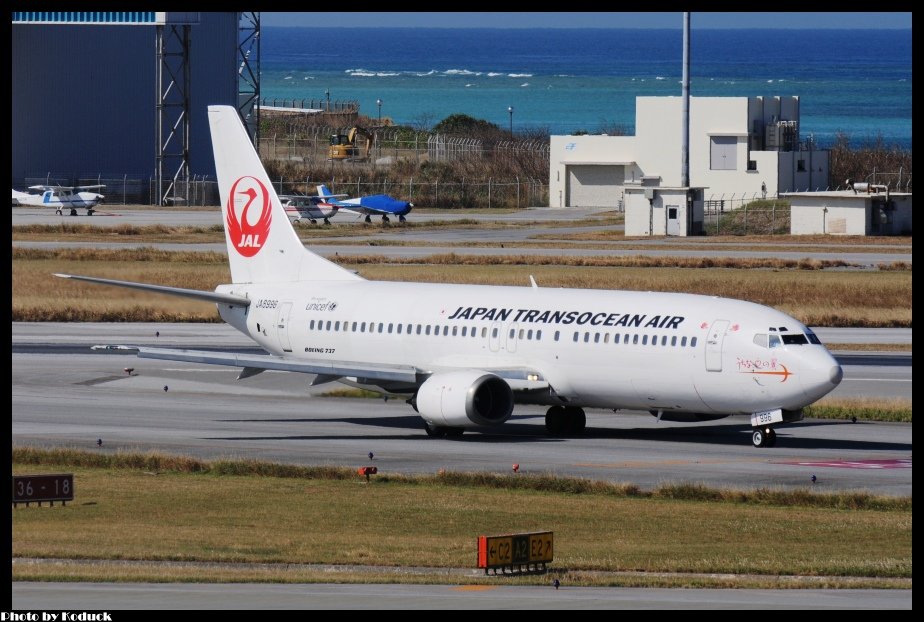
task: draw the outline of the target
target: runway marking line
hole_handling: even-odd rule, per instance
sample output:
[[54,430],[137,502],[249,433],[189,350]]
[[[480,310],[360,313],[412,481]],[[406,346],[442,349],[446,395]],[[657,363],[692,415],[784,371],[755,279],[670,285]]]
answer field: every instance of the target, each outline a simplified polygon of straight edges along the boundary
[[883,469],[912,468],[912,459],[907,459],[865,460],[860,460],[852,461],[848,460],[828,461],[786,461],[778,462],[775,464],[784,464],[801,466],[818,467],[866,469]]
[[616,463],[576,463],[572,465],[576,467],[599,468],[636,468],[658,466],[706,465],[748,462],[751,463],[766,462],[766,458],[743,458],[734,460],[724,459],[690,460],[679,460],[635,461]]

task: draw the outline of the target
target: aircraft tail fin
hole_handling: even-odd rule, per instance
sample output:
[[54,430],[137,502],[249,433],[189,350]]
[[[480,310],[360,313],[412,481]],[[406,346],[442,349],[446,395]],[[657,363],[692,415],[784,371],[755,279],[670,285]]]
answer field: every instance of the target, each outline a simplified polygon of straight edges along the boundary
[[233,283],[260,283],[293,282],[307,280],[357,280],[361,277],[307,250],[297,236],[254,148],[236,109],[230,106],[208,106],[209,121],[221,202],[227,249]]

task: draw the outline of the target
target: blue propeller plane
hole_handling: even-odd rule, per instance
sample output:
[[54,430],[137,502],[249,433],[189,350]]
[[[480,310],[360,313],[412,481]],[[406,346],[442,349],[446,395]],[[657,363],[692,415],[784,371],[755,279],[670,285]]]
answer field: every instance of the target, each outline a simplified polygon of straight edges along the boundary
[[397,216],[400,222],[406,222],[405,216],[414,208],[412,203],[396,199],[388,195],[382,194],[362,196],[350,199],[337,199],[325,185],[318,185],[318,196],[325,199],[331,204],[365,215],[365,222],[370,223],[372,216],[381,216],[384,224],[390,221],[389,216]]

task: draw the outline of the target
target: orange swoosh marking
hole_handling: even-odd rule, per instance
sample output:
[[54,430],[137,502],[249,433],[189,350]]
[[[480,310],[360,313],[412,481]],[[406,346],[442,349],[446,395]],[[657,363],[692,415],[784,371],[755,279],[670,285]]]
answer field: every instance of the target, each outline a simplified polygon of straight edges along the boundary
[[762,371],[740,372],[745,373],[763,375],[773,375],[784,376],[781,382],[785,382],[793,373],[788,371],[785,365],[781,365],[783,371]]

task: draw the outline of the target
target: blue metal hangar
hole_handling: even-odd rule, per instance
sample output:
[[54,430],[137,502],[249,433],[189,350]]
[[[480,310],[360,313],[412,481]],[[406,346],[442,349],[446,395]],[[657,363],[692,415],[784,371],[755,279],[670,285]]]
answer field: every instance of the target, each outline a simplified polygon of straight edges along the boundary
[[74,184],[133,178],[151,204],[182,202],[190,179],[216,179],[206,111],[209,104],[237,105],[254,136],[258,125],[254,106],[259,96],[259,13],[221,12],[12,12],[12,181],[14,187],[40,183]]

